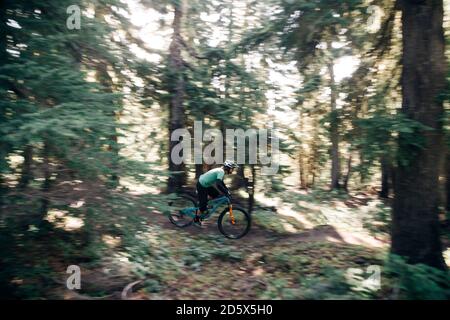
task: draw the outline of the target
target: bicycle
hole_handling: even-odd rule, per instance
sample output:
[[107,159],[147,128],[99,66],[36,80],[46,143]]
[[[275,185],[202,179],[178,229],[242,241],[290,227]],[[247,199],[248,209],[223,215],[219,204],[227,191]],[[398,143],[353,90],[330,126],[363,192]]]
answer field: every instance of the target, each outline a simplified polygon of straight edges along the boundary
[[[227,207],[221,213],[218,218],[218,230],[226,237],[232,239],[238,239],[243,237],[249,232],[251,225],[251,216],[241,207],[237,206],[233,206],[229,198],[225,196],[220,196],[220,197],[208,200],[208,212],[205,214],[200,214],[199,216],[201,220],[208,220],[219,207],[226,205]],[[196,213],[199,209],[195,198],[185,194],[181,194],[170,200],[169,205],[170,208],[169,219],[175,226],[182,228],[187,227],[193,224]]]

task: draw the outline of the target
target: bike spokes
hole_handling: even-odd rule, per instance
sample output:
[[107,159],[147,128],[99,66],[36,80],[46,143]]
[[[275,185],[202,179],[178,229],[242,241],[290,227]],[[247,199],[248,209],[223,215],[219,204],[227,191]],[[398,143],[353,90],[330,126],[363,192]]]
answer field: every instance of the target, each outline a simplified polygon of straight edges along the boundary
[[192,223],[193,217],[190,213],[188,208],[196,207],[195,200],[189,197],[185,196],[181,196],[177,198],[172,200],[168,204],[170,209],[170,213],[169,218],[172,223],[179,227],[184,227],[188,226]]
[[193,219],[189,216],[181,212],[177,212],[179,213],[174,213],[170,215],[171,221],[176,225],[181,227],[186,225],[190,223],[192,220]]
[[238,209],[234,209],[230,206],[228,210],[225,210],[222,214],[219,219],[219,229],[225,236],[229,238],[236,239],[240,238],[246,234],[249,230],[250,226],[250,219],[249,215],[245,212]]

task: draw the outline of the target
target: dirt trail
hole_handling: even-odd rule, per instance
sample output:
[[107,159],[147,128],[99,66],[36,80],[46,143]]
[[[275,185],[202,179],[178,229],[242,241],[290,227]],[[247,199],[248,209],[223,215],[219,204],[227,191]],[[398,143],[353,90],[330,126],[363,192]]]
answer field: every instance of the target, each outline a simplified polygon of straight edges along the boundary
[[[324,242],[347,243],[372,247],[381,247],[389,244],[385,241],[369,236],[356,234],[351,232],[339,231],[332,225],[320,225],[310,229],[306,229],[300,232],[290,233],[280,233],[262,228],[253,223],[250,232],[243,238],[239,240],[243,246],[262,246],[269,245],[276,241],[317,242]],[[181,232],[185,232],[194,237],[203,234],[220,234],[217,225],[217,217],[215,216],[206,221],[204,221],[201,228],[192,225],[184,228],[179,228],[172,224],[167,217],[159,213],[152,213],[150,217],[152,224],[156,222],[165,229],[179,230]]]
[[[251,230],[244,238],[237,240],[224,239],[231,244],[235,243],[244,252],[259,252],[277,245],[316,242],[348,243],[375,247],[370,243],[378,245],[386,245],[375,239],[363,238],[359,235],[337,229],[331,225],[321,225],[293,233],[278,233],[253,224]],[[65,299],[86,299],[93,300],[116,299],[150,299],[154,296],[138,292],[144,282],[124,276],[112,278],[104,273],[103,269],[96,270],[85,270],[85,276],[83,280],[84,286],[98,289],[101,285],[104,289],[105,295],[94,297],[87,294],[79,293],[66,290],[61,286],[59,295]],[[178,228],[169,221],[168,217],[159,212],[143,211],[142,215],[147,221],[149,225],[156,225],[167,230],[174,230],[191,238],[199,238],[206,234],[221,237],[217,224],[217,215],[213,215],[210,219],[203,223],[203,229],[192,226],[184,228]],[[243,290],[248,293],[245,297],[254,299],[254,286],[264,285],[258,274],[261,270],[252,267],[244,270],[237,270],[246,274],[246,280],[239,284],[239,291],[241,295]],[[168,285],[163,294],[174,298],[185,298],[187,293],[178,289],[178,280],[187,283],[198,281],[187,275],[182,280],[178,279],[175,283]],[[228,295],[231,293],[225,290],[225,292],[215,292],[216,296],[220,298],[222,294]],[[199,290],[198,295],[202,292],[193,283],[192,291]],[[65,273],[60,279],[65,278]]]
[[[347,243],[350,236],[353,236],[359,244],[367,244],[356,236],[337,231],[335,227],[330,225],[323,225],[310,229],[295,233],[287,233],[283,234],[268,230],[256,225],[252,225],[252,229],[244,238],[237,240],[227,240],[225,241],[235,242],[240,249],[246,252],[259,252],[258,247],[262,251],[274,245],[318,242]],[[258,298],[255,295],[255,288],[259,286],[265,287],[267,285],[259,274],[264,270],[256,265],[243,263],[236,271],[245,275],[245,277],[240,277],[238,281],[222,292],[218,288],[213,295],[217,298],[223,298],[227,297],[231,294],[239,294],[246,298]],[[217,226],[217,216],[213,216],[210,220],[205,221],[202,228],[191,226],[184,228],[179,228],[172,224],[166,216],[160,213],[154,212],[148,212],[143,215],[148,219],[149,224],[157,225],[168,230],[175,230],[181,234],[196,238],[206,234],[221,236]],[[176,299],[197,298],[202,294],[203,290],[201,284],[202,283],[209,288],[209,284],[203,283],[199,277],[193,273],[184,276],[175,282],[168,285],[164,291],[164,296],[169,296]],[[134,281],[125,286],[120,295],[117,291],[114,296],[110,295],[106,299],[150,299],[155,297],[138,291],[141,285],[140,281]],[[188,293],[179,288],[179,281],[193,286]],[[220,284],[226,287],[229,279]],[[81,299],[86,297],[77,297]]]

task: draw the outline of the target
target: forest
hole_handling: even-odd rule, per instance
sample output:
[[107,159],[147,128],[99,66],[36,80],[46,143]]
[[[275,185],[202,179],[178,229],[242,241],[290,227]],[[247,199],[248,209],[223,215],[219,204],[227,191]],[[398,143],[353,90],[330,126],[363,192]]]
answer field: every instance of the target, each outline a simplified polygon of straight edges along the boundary
[[[450,300],[450,94],[450,0],[0,0],[0,300],[188,300],[221,299],[346,300]],[[232,194],[223,219],[242,208],[249,220],[249,232],[239,239],[227,239],[221,227],[220,209],[201,225],[179,228],[171,222],[172,202],[183,194],[196,198],[196,184],[200,176],[227,160],[234,160],[240,166],[223,179]]]

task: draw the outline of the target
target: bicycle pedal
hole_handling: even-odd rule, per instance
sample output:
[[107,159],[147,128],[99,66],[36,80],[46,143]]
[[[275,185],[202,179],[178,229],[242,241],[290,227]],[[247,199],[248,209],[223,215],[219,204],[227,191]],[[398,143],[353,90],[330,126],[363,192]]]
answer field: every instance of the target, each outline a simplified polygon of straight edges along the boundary
[[198,228],[203,228],[203,226],[201,222],[194,222],[193,225]]

